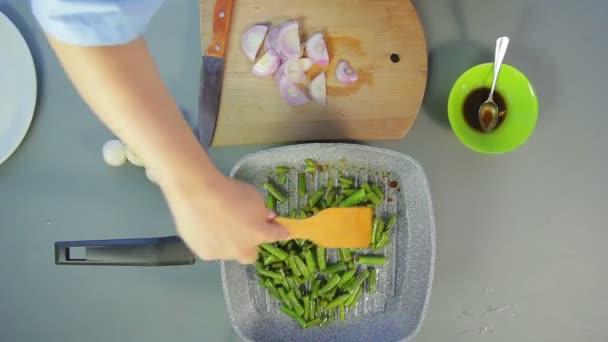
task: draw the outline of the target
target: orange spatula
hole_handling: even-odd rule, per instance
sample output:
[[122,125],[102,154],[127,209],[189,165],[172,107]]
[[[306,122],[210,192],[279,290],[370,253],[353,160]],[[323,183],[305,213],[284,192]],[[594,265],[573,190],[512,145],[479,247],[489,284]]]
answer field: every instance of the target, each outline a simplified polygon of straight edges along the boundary
[[331,248],[365,248],[369,247],[371,241],[373,214],[373,208],[332,208],[323,210],[313,217],[301,220],[285,218],[277,218],[278,222],[287,228],[292,238],[297,239],[305,239],[310,240],[322,247]]

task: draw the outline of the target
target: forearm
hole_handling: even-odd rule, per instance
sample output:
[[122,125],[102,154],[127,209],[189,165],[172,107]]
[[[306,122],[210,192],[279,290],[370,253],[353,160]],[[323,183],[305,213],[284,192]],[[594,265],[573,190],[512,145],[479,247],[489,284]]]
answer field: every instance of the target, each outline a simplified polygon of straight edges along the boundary
[[82,97],[103,122],[119,137],[137,153],[147,167],[152,168],[159,179],[161,185],[183,180],[184,175],[194,175],[198,174],[202,177],[215,175],[219,172],[212,164],[195,137],[161,78],[144,40],[140,38],[128,44],[116,46],[100,47],[84,47],[65,44],[49,37],[51,44],[67,73]]

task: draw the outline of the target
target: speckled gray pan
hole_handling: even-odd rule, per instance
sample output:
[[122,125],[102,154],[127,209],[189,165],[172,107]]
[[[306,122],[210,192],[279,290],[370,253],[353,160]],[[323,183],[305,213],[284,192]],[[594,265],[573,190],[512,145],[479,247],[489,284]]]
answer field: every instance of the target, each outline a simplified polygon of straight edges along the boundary
[[[345,322],[337,321],[324,329],[316,328],[304,330],[292,319],[279,311],[277,301],[259,287],[253,266],[243,266],[233,262],[222,262],[221,271],[225,297],[233,327],[244,341],[406,341],[412,339],[421,327],[429,301],[433,276],[435,253],[435,226],[428,182],[421,166],[411,157],[395,152],[366,146],[347,144],[305,144],[271,149],[247,156],[237,163],[231,172],[231,176],[259,186],[276,166],[281,165],[292,167],[287,184],[290,194],[288,202],[277,208],[280,214],[286,214],[291,206],[297,206],[301,200],[297,195],[297,172],[303,170],[304,159],[311,158],[322,164],[336,167],[308,177],[308,189],[312,190],[325,185],[329,177],[336,177],[337,169],[342,170],[357,183],[370,180],[383,185],[387,195],[384,203],[375,214],[385,216],[395,213],[398,218],[396,228],[392,231],[391,242],[384,252],[388,259],[387,264],[379,268],[378,291],[375,295],[364,294],[354,310],[349,311]],[[392,181],[399,183],[397,189],[390,186]],[[336,257],[330,253],[329,259]]]

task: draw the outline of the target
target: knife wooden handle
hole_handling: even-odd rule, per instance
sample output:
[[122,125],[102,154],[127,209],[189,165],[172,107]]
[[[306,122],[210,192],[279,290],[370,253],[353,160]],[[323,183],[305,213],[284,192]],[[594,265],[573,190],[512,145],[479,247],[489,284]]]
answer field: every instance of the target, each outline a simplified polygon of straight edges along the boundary
[[233,0],[217,0],[216,2],[213,19],[212,39],[206,51],[206,55],[219,58],[224,58],[227,46],[229,30],[230,28],[231,17],[233,6]]

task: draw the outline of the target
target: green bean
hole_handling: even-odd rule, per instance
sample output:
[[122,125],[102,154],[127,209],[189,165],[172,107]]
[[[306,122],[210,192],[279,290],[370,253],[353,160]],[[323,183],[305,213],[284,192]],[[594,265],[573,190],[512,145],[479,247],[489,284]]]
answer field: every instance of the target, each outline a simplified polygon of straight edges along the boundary
[[287,296],[287,294],[285,288],[281,287],[277,287],[277,290],[281,298],[283,303],[289,308],[293,308],[293,307]]
[[339,207],[339,204],[347,197],[343,194],[341,194],[333,201],[332,206],[333,208],[338,207]]
[[297,255],[295,255],[294,258],[295,264],[302,276],[307,279],[310,277],[310,273],[306,265],[301,258]]
[[356,262],[360,264],[369,265],[381,265],[385,264],[386,260],[386,257],[384,256],[363,255],[362,255],[358,255],[356,258]]
[[348,306],[352,304],[355,299],[355,298],[357,295],[357,293],[361,287],[358,287],[349,293],[349,297],[345,300],[344,305]]
[[339,317],[341,321],[344,321],[346,318],[346,311],[344,303],[339,306]]
[[325,202],[327,206],[331,206],[336,196],[337,190],[336,188],[327,188],[329,189],[325,194]]
[[389,231],[393,228],[396,223],[397,219],[397,216],[395,215],[391,215],[388,220],[386,226],[385,231]]
[[304,173],[300,173],[298,176],[298,192],[301,197],[302,197],[306,196],[307,192],[307,186],[306,188],[307,183],[306,178],[306,174]]
[[352,195],[346,198],[346,199],[340,203],[340,207],[351,207],[361,203],[361,202],[365,201],[365,190],[361,189],[360,189]]
[[311,327],[319,325],[322,321],[321,318],[316,318],[314,319],[309,321],[305,323],[305,324],[304,328],[307,329]]
[[286,183],[287,178],[287,174],[286,173],[282,173],[278,175],[277,183],[280,185],[285,185]]
[[309,249],[304,252],[304,257],[306,261],[307,269],[308,267],[309,274],[313,275],[316,271],[317,269],[314,257],[312,251]]
[[379,241],[383,232],[384,232],[384,222],[381,218],[378,222],[377,228],[375,234],[375,241]]
[[281,261],[276,255],[270,254],[266,257],[265,255],[263,263],[266,266],[276,263]]
[[332,177],[330,176],[328,180],[328,186],[327,184],[328,189],[335,189],[335,181],[334,177]]
[[363,287],[359,287],[357,291],[351,304],[350,303],[350,308],[355,308],[360,298],[363,291]]
[[349,291],[349,292],[353,290],[357,287],[361,285],[367,278],[369,276],[369,272],[366,268],[365,270],[358,274],[355,280],[344,286],[344,290]]
[[377,243],[376,237],[379,225],[381,220],[380,217],[375,217],[372,224],[372,228],[371,245],[376,247]]
[[336,285],[334,288],[333,288],[328,292],[322,296],[328,300],[332,300],[335,296],[337,292],[338,288]]
[[389,241],[389,236],[387,231],[383,232],[381,238],[378,242],[376,246],[376,249],[382,249],[388,245]]
[[320,211],[317,207],[313,207],[315,208],[312,208],[312,213],[313,215],[317,215]]
[[266,200],[266,208],[267,208],[274,212],[276,211],[276,201],[275,197],[270,194],[268,194]]
[[313,283],[311,287],[311,296],[316,299],[318,296],[318,292],[321,282],[319,279],[313,279]]
[[371,193],[372,191],[372,190],[368,182],[365,182],[361,184],[361,188],[363,188],[364,189],[366,193]]
[[278,273],[273,271],[265,270],[258,270],[258,274],[260,274],[268,278],[277,279],[282,279],[282,276]]
[[302,316],[304,313],[304,309],[302,305],[296,297],[296,295],[293,291],[289,291],[291,292],[287,293],[287,297],[290,301],[292,305],[294,310],[298,316]]
[[278,174],[283,174],[289,171],[290,169],[288,167],[284,166],[278,166],[275,168],[275,172]]
[[356,269],[352,269],[352,270],[347,271],[343,274],[339,283],[338,282],[338,286],[339,288],[343,288],[345,284],[347,284],[354,276],[356,272]]
[[319,325],[320,328],[324,328],[325,327],[331,323],[331,321],[330,317],[326,315],[326,317],[325,315],[322,321]]
[[377,270],[374,268],[372,268],[368,279],[368,289],[370,294],[374,294],[376,291],[377,274]]
[[317,191],[311,196],[310,197],[308,201],[308,205],[312,208],[316,205],[318,201],[322,198],[325,193],[325,188],[322,188]]
[[352,260],[348,262],[347,265],[347,269],[353,269],[355,268],[355,264],[353,260]]
[[301,317],[295,312],[289,309],[286,305],[282,305],[280,309],[282,312],[288,315],[296,320],[301,326],[303,329],[306,325],[306,323],[302,317]]
[[289,286],[289,287],[297,296],[298,297],[302,297],[302,293],[296,281],[293,277],[287,277],[287,282]]
[[320,301],[316,300],[316,317],[319,318],[322,316],[322,306]]
[[316,249],[317,264],[319,268],[320,271],[322,271],[326,269],[326,249],[322,247],[317,246]]
[[323,273],[328,274],[336,273],[339,272],[344,271],[347,269],[347,265],[343,262],[337,262],[339,263],[332,264],[327,267],[323,272]]
[[350,196],[354,194],[357,190],[358,189],[346,189],[342,191],[342,194],[345,196]]
[[283,261],[287,258],[289,254],[285,251],[278,247],[274,246],[275,245],[268,243],[266,243],[261,245],[263,249],[264,249],[276,256],[282,261]]
[[286,201],[286,196],[275,188],[275,186],[271,183],[267,181],[263,183],[263,187],[271,194],[276,198],[278,202],[282,203],[282,202]]
[[353,180],[347,177],[343,176],[339,176],[338,180],[339,180],[340,183],[343,183],[348,184],[352,186],[354,182],[353,181]]
[[311,167],[314,166],[316,168],[318,166],[318,162],[315,160],[311,159],[307,159],[305,160],[305,164],[307,167]]
[[347,262],[351,260],[352,260],[352,256],[349,249],[345,248],[341,248],[340,250],[339,248],[339,252],[342,256],[342,261]]
[[373,191],[380,200],[383,201],[385,196],[385,195],[382,189],[377,185],[375,184],[371,186],[371,187]]
[[314,299],[310,299],[309,302],[309,319],[314,319],[316,307],[316,300]]
[[304,313],[303,317],[305,320],[309,320],[310,310],[310,299],[308,296],[304,296],[302,299],[304,309]]
[[350,294],[344,294],[342,295],[341,295],[332,300],[325,308],[325,310],[330,310],[343,304],[349,295]]
[[308,216],[304,210],[300,210],[299,213],[299,217],[300,219],[304,219],[308,217]]
[[335,287],[336,287],[339,282],[341,278],[340,276],[336,274],[332,274],[325,285],[318,290],[318,294],[321,296],[333,289]]
[[310,173],[314,173],[318,168],[317,166],[308,166],[305,168],[305,172]]
[[281,298],[280,294],[278,293],[277,289],[270,278],[267,278],[265,282],[264,283],[264,287],[268,289],[270,294],[276,298],[280,300]]
[[295,280],[296,284],[298,287],[305,283],[306,283],[306,282],[308,278],[300,277],[296,277],[295,279],[294,277],[294,282]]
[[376,207],[378,207],[382,205],[382,204],[381,200],[377,197],[375,193],[373,191],[371,192],[366,192],[366,199],[370,202]]
[[352,183],[339,182],[340,188],[345,189],[351,189],[352,187]]
[[291,208],[293,209],[290,209],[289,214],[289,218],[291,219],[295,219],[297,214],[295,209]]
[[273,286],[274,285],[282,285],[283,281],[281,278],[281,280],[277,279],[272,279]]

